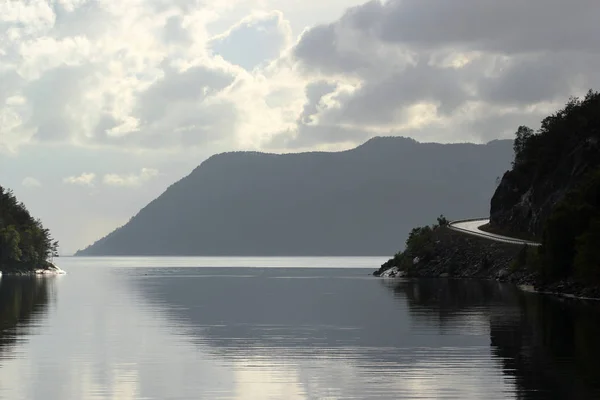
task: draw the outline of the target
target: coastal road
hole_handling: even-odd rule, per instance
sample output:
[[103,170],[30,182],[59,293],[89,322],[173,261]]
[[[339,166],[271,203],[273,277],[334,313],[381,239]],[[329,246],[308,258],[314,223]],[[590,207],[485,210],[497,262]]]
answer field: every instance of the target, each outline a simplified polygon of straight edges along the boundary
[[479,229],[480,227],[489,223],[489,219],[474,219],[470,220],[462,220],[451,222],[449,226],[451,230],[481,237],[500,242],[533,246],[540,246],[540,243],[519,239],[486,232]]

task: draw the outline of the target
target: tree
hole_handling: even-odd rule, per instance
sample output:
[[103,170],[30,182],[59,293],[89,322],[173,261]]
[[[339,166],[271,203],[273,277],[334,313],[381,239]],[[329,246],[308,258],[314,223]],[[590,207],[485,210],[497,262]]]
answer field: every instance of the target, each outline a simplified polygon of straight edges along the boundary
[[576,273],[580,278],[596,282],[600,282],[600,251],[598,251],[598,243],[600,243],[600,218],[597,218],[591,222],[589,229],[577,238],[576,253],[574,261]]
[[40,220],[32,218],[24,204],[18,201],[12,191],[0,187],[0,270],[14,269],[19,270],[29,270],[47,267],[49,258],[56,254],[58,246],[57,242],[53,240],[49,230],[44,228]]
[[449,222],[446,217],[442,214],[437,219],[438,226],[442,227],[445,226],[449,225]]
[[524,156],[525,150],[529,141],[534,135],[534,131],[530,128],[526,126],[519,126],[519,127],[516,133],[516,137],[514,141],[513,147],[514,151],[514,156],[513,167],[520,164],[524,160]]
[[20,235],[14,226],[12,225],[5,228],[0,229],[0,261],[7,263],[13,261],[20,261],[22,254],[21,248],[19,247],[20,243]]

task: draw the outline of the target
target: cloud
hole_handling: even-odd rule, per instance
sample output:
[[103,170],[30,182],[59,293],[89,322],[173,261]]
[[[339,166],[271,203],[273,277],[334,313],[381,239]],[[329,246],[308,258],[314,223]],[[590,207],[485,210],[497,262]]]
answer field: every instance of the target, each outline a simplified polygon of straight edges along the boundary
[[34,188],[41,187],[42,185],[40,181],[32,177],[27,177],[22,181],[22,185],[25,187],[30,188]]
[[316,81],[308,84],[305,89],[307,101],[304,105],[302,112],[298,119],[299,123],[308,124],[314,122],[313,116],[318,115],[319,109],[323,107],[323,97],[335,91],[338,85],[325,81]]
[[72,176],[64,178],[63,181],[64,183],[69,184],[84,186],[94,186],[94,182],[96,177],[96,173],[82,173],[81,175],[77,176]]
[[[46,218],[74,249],[87,244],[71,225],[101,237],[106,227],[85,227],[100,220],[123,221],[211,154],[234,150],[302,151],[347,149],[377,135],[407,136],[422,141],[484,141],[511,137],[520,124],[536,127],[541,119],[558,108],[572,95],[583,95],[589,88],[600,89],[600,24],[600,8],[595,0],[568,2],[561,0],[456,0],[450,1],[394,0],[307,0],[302,2],[275,0],[227,0],[212,2],[193,0],[38,0],[34,1],[0,1],[0,178],[11,187],[20,188],[23,178],[32,174],[45,183],[39,190],[24,190],[23,197]],[[143,178],[142,168],[150,164],[161,171],[160,176]],[[64,178],[66,184],[58,194],[49,183]],[[107,206],[104,194],[108,191],[119,200]],[[70,199],[69,215],[55,213]],[[94,187],[95,198],[75,185]],[[114,190],[114,186],[136,186],[136,190]],[[95,171],[72,177],[74,171]],[[44,173],[31,173],[41,167]]]
[[[513,1],[463,0],[452,2],[426,2],[415,0],[390,0],[385,2],[373,1],[348,9],[339,20],[314,27],[304,32],[291,53],[297,69],[307,80],[309,89],[323,81],[336,86],[330,93],[312,95],[299,113],[295,127],[282,133],[283,137],[274,139],[273,143],[302,144],[338,139],[341,144],[349,139],[388,133],[438,141],[481,140],[497,137],[510,137],[515,130],[508,129],[542,116],[539,111],[558,107],[572,95],[582,95],[590,88],[599,88],[600,77],[592,71],[600,69],[600,45],[593,38],[600,34],[600,28],[595,22],[600,16],[600,9],[591,1],[578,2],[575,6],[556,0],[535,0],[525,3]],[[503,121],[498,126],[492,121]]]
[[124,187],[129,186],[138,186],[142,184],[151,180],[159,175],[159,171],[155,169],[149,168],[142,168],[139,174],[120,175],[118,174],[105,174],[103,178],[103,183],[110,186],[120,186]]
[[[308,13],[274,0],[245,0],[210,3],[191,0],[107,1],[65,0],[1,3],[0,12],[0,151],[16,151],[21,145],[53,143],[160,151],[181,151],[196,147],[269,148],[271,141],[290,144],[289,138],[307,134],[317,146],[319,136],[347,141],[388,131],[405,134],[428,124],[435,128],[441,121],[454,127],[455,141],[475,134],[458,130],[464,112],[479,102],[498,108],[521,106],[525,120],[531,108],[542,103],[556,104],[599,84],[600,52],[598,19],[600,11],[593,0],[582,0],[571,5],[559,0],[532,0],[525,4],[517,1],[467,0],[428,2],[417,0],[374,0],[349,8],[340,18],[305,30],[295,45],[292,28],[312,14],[313,22],[357,1],[305,2],[313,11]],[[353,132],[346,139],[342,132]]]

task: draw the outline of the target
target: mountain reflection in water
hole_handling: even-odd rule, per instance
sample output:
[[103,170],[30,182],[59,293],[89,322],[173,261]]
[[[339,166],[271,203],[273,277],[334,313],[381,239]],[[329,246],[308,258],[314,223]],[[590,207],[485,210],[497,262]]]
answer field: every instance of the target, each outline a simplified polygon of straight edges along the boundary
[[575,300],[524,292],[515,287],[494,282],[447,280],[419,280],[415,281],[389,281],[385,283],[398,299],[406,300],[415,318],[426,318],[437,323],[440,328],[455,326],[463,319],[479,313],[489,319],[489,330],[493,354],[502,361],[504,373],[517,384],[519,399],[587,399],[600,398],[600,370],[596,367],[600,354],[600,303]]
[[[377,370],[384,365],[407,379],[416,373],[457,373],[464,384],[473,384],[475,370],[492,376],[490,362],[499,364],[506,380],[513,386],[516,398],[529,399],[600,398],[600,375],[592,362],[600,356],[600,348],[595,340],[600,332],[600,307],[596,304],[570,301],[524,292],[513,286],[494,282],[447,280],[379,280],[379,284],[391,290],[397,302],[385,301],[370,289],[365,289],[365,280],[338,276],[333,272],[265,270],[260,273],[240,270],[217,273],[213,276],[191,276],[187,279],[175,279],[178,274],[144,281],[141,286],[148,297],[165,305],[168,314],[188,327],[187,333],[200,344],[210,346],[225,357],[249,359],[253,357],[294,359],[316,357],[335,359]],[[425,364],[432,371],[423,371]],[[491,393],[500,388],[490,387]]]
[[[231,266],[235,259],[62,259],[67,276],[57,279],[3,277],[0,281],[0,399],[20,400],[155,399],[363,399],[587,399],[600,399],[600,376],[595,366],[600,350],[596,339],[600,336],[600,304],[577,302],[523,292],[514,287],[494,282],[446,280],[383,280],[370,276],[371,269],[343,267],[357,261],[352,259],[327,260],[339,268],[314,268],[315,259],[244,260],[258,267]],[[202,262],[216,267],[194,267]],[[375,265],[377,260],[366,260],[365,265]]]

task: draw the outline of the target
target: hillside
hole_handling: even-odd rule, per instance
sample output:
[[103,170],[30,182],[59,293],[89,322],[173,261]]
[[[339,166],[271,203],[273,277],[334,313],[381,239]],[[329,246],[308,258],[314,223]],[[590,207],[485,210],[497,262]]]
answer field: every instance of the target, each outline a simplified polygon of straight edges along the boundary
[[401,274],[416,277],[431,277],[444,276],[508,280],[520,284],[534,285],[539,291],[568,294],[583,297],[600,298],[600,252],[597,247],[600,242],[600,93],[590,91],[583,100],[572,98],[564,108],[544,119],[538,132],[524,126],[519,127],[514,144],[514,159],[511,170],[505,173],[491,200],[490,224],[483,229],[516,237],[536,237],[542,244],[538,247],[518,246],[484,239],[449,230],[446,221],[441,217],[435,225],[414,228],[408,236],[405,249],[383,264],[375,274],[384,276]]
[[491,201],[490,228],[518,235],[528,235],[540,238],[542,242],[540,252],[542,271],[545,279],[550,280],[571,277],[600,282],[600,254],[597,250],[597,245],[600,241],[600,93],[590,91],[583,100],[573,98],[560,110],[543,120],[538,132],[522,126],[518,130],[514,149],[515,157],[512,169],[505,174]]
[[488,214],[489,194],[494,190],[496,178],[509,168],[513,141],[494,141],[484,145],[419,143],[411,139],[395,137],[373,139],[355,149],[336,153],[266,154],[251,152],[227,153],[211,157],[145,207],[126,224],[76,255],[205,255],[274,256],[379,255],[395,253],[412,227],[430,220],[432,215],[446,214],[450,219]]
[[5,189],[0,186],[0,272],[29,272],[39,269],[45,269],[54,268],[47,260],[56,253],[58,243],[53,240],[48,230],[43,227],[40,221],[32,217],[23,203],[19,202],[11,191]]

